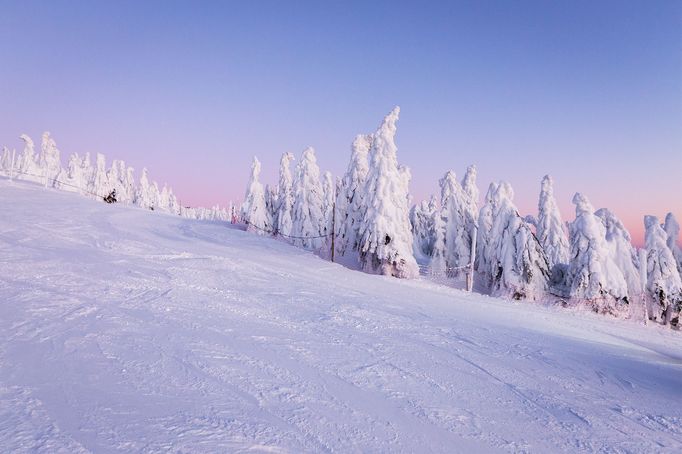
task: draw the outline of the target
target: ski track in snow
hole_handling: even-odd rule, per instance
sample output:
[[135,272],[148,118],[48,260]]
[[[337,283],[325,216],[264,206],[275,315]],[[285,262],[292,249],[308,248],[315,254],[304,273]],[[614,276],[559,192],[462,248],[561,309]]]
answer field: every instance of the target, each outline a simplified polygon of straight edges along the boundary
[[73,195],[2,179],[0,183],[0,452],[565,452],[680,452],[682,448],[682,334],[658,327],[646,327],[595,315],[471,295],[422,280],[401,281],[348,270],[278,241],[249,234],[220,223],[192,220],[120,206],[110,206]]

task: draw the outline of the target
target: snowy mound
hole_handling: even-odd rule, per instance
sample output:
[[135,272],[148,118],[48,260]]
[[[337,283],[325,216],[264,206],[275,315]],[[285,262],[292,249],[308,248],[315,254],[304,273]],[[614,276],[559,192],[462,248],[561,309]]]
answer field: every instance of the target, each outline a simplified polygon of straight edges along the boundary
[[0,181],[0,452],[230,452],[241,451],[272,452],[567,452],[586,451],[673,452],[682,450],[682,336],[677,332],[581,313],[463,293],[421,280],[404,281],[351,271],[286,244],[231,228],[225,223],[193,220],[98,202],[22,182]]

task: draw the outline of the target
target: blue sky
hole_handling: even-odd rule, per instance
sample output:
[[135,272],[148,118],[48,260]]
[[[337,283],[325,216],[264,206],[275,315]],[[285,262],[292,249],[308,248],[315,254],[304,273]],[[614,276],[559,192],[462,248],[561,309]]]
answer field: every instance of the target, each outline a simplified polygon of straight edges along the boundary
[[437,191],[437,181],[448,168],[461,176],[469,163],[477,164],[482,194],[490,180],[506,179],[514,185],[517,203],[523,213],[535,212],[541,176],[552,173],[564,219],[573,219],[572,194],[578,190],[588,195],[596,207],[611,207],[639,237],[644,213],[662,216],[671,209],[682,219],[682,1],[354,2],[160,2],[0,1],[0,143],[20,149],[19,134],[26,131],[37,140],[43,130],[51,131],[63,153],[91,151],[122,159],[139,169],[147,165],[153,178],[171,184],[187,204],[209,204],[242,198],[252,155],[262,160],[264,180],[275,184],[279,155],[287,150],[299,154],[308,144],[315,147],[321,167],[340,175],[347,164],[350,144],[355,134],[373,131],[393,105],[402,106],[398,134],[399,160],[413,170],[412,193],[417,200]]

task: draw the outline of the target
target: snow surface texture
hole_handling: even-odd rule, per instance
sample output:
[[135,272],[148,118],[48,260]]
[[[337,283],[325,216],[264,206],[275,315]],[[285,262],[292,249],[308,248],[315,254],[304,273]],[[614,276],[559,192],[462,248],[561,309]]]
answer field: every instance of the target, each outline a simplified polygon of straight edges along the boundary
[[578,452],[680,452],[682,448],[682,335],[667,328],[648,327],[591,314],[468,294],[421,280],[401,280],[355,272],[278,241],[243,232],[219,222],[197,221],[136,208],[101,203],[28,183],[0,181],[0,452]]

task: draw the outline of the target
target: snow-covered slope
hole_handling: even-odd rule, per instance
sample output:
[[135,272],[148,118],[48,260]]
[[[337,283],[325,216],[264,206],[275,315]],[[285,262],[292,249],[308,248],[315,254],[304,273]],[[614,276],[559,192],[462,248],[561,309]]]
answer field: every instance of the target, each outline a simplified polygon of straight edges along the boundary
[[467,294],[420,280],[405,281],[351,271],[283,243],[243,232],[220,223],[195,221],[134,208],[107,205],[70,194],[1,179],[0,184],[0,452],[243,452],[554,452],[558,451],[679,452],[682,448],[682,338],[677,332],[581,313]]

